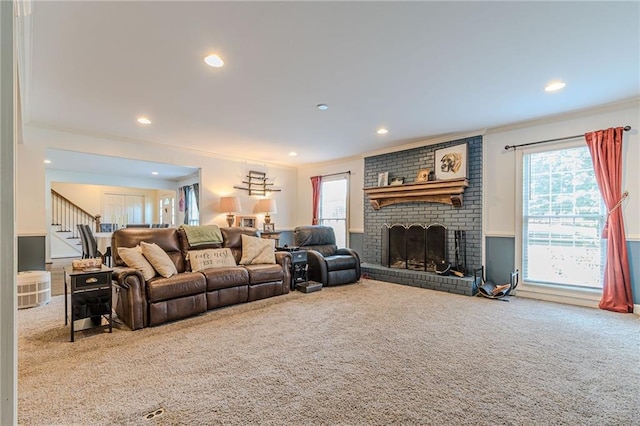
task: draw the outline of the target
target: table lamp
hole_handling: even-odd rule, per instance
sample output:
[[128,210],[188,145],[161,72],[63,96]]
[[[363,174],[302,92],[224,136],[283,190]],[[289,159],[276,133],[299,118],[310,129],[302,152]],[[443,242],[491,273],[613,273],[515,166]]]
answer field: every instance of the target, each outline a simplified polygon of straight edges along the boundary
[[234,220],[234,213],[241,211],[241,206],[239,198],[235,196],[229,196],[227,197],[220,197],[218,209],[219,211],[227,213],[227,222],[229,227],[232,227]]
[[264,199],[259,199],[253,212],[258,213],[264,213],[265,215],[264,221],[266,225],[267,224],[271,223],[270,213],[277,213],[277,208],[275,199],[268,198]]

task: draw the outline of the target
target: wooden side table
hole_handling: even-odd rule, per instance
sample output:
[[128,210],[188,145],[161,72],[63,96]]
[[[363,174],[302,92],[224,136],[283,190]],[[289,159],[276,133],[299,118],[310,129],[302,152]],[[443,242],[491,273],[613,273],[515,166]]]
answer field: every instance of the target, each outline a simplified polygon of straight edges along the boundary
[[[95,327],[108,327],[111,334],[113,325],[112,308],[112,269],[103,265],[99,268],[85,270],[79,269],[74,269],[70,266],[64,267],[65,299],[65,325],[70,324],[70,341],[74,343],[75,321],[90,318]],[[106,319],[106,324],[102,324],[102,318]]]

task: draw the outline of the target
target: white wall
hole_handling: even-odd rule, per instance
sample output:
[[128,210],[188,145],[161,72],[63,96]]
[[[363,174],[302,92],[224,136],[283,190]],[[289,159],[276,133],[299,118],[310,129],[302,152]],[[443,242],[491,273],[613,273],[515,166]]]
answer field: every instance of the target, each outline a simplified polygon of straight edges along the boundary
[[143,196],[145,200],[145,223],[153,223],[157,221],[158,211],[159,190],[146,189],[131,187],[107,186],[103,185],[90,185],[71,183],[51,182],[51,183],[51,188],[84,210],[94,215],[98,214],[102,215],[101,222],[110,223],[112,219],[104,216],[104,207],[103,202],[105,194],[125,194],[130,195]]
[[312,189],[310,177],[314,176],[334,174],[335,173],[351,172],[350,179],[350,208],[349,213],[350,225],[350,232],[362,233],[364,229],[364,195],[363,191],[364,183],[364,159],[360,158],[347,159],[347,160],[308,166],[303,167],[298,171],[297,222],[298,225],[307,225],[311,224],[312,218]]
[[18,236],[35,235],[47,235],[48,229],[45,211],[50,211],[49,206],[44,205],[48,188],[45,187],[44,147],[30,146],[18,143],[16,154],[16,231]]
[[505,151],[505,145],[514,145],[575,135],[606,128],[630,125],[632,130],[624,133],[623,159],[623,188],[629,191],[629,196],[622,206],[628,240],[640,240],[640,101],[636,100],[606,107],[597,111],[538,121],[525,127],[487,131],[484,140],[484,202],[485,234],[489,236],[516,236],[516,154],[513,150]]
[[[275,192],[271,195],[276,199],[279,213],[272,215],[277,228],[282,229],[292,228],[296,225],[297,189],[297,169],[274,165],[250,163],[241,159],[217,158],[207,153],[185,149],[177,149],[165,145],[149,143],[133,143],[28,126],[26,125],[24,135],[25,145],[20,147],[17,160],[18,177],[16,182],[18,211],[17,222],[18,233],[35,232],[46,236],[47,228],[45,211],[48,209],[45,188],[45,172],[44,161],[46,148],[53,148],[163,163],[192,167],[201,169],[201,182],[200,215],[202,224],[215,224],[226,226],[225,215],[215,210],[219,197],[225,195],[239,195],[243,209],[241,215],[254,215],[253,210],[258,198],[233,187],[239,186],[249,170],[263,171],[281,192]],[[115,181],[111,184],[124,186],[119,181]],[[259,216],[259,227],[262,221]]]
[[[101,139],[27,126],[25,130],[25,145],[18,145],[17,162],[17,234],[46,234],[44,151],[48,147],[124,157],[201,168],[201,223],[206,224],[214,223],[225,226],[225,213],[215,210],[219,197],[232,194],[241,197],[242,215],[256,215],[252,212],[258,197],[249,197],[246,191],[235,189],[250,170],[264,171],[282,192],[271,193],[278,203],[278,213],[272,216],[277,229],[287,230],[311,222],[311,176],[351,171],[350,232],[358,232],[363,230],[363,182],[364,161],[360,158],[315,165],[306,165],[299,170],[273,165],[257,164],[239,160],[214,158],[195,151],[173,149],[166,146],[156,146],[152,149],[147,145]],[[484,138],[485,157],[484,162],[484,227],[486,235],[515,236],[515,153],[504,150],[504,146],[583,133],[607,127],[630,124],[634,130],[625,133],[625,160],[623,182],[631,197],[622,205],[628,239],[640,239],[640,166],[640,146],[638,132],[640,125],[639,100],[633,101],[591,112],[546,119],[524,126],[491,130],[487,131]],[[258,216],[259,226],[264,217]]]

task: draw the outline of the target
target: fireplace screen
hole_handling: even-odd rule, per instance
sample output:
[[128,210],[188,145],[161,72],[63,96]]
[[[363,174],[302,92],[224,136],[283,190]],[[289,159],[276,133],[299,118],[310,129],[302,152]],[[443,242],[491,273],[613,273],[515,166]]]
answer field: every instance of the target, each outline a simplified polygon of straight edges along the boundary
[[388,267],[395,268],[435,272],[436,265],[446,261],[447,228],[438,224],[433,224],[426,227],[418,224],[408,226],[396,224],[391,226],[383,225],[382,230],[381,264]]

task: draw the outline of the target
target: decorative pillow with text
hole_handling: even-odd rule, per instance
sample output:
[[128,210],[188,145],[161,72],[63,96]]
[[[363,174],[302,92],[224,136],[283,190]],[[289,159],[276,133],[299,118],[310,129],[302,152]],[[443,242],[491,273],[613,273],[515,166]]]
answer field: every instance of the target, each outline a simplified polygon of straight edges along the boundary
[[242,257],[240,261],[240,265],[261,264],[276,264],[275,255],[275,240],[249,236],[242,234]]
[[187,253],[187,258],[190,262],[192,271],[195,272],[207,269],[229,267],[237,266],[230,248],[222,248],[220,249],[192,250]]

